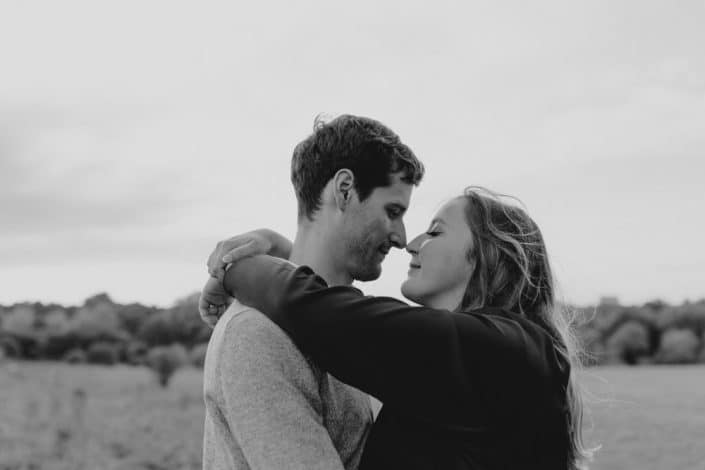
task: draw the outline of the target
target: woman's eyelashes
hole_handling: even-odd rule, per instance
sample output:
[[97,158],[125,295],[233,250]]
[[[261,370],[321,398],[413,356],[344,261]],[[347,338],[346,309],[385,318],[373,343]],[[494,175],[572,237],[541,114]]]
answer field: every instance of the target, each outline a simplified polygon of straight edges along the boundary
[[440,235],[441,233],[438,226],[434,225],[426,231],[426,235],[433,237]]

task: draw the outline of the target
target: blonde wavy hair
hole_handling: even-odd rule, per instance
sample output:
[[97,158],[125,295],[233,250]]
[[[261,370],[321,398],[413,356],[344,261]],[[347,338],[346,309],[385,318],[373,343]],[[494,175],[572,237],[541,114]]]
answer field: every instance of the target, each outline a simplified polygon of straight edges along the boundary
[[505,201],[509,199],[519,203],[517,199],[476,186],[465,188],[463,197],[466,201],[465,216],[473,237],[473,243],[468,256],[475,266],[458,310],[467,310],[485,307],[498,307],[520,314],[545,329],[552,337],[555,348],[572,367],[566,392],[568,408],[566,415],[568,469],[573,470],[585,470],[594,450],[586,447],[582,436],[583,414],[582,392],[575,373],[581,368],[581,349],[573,329],[573,318],[568,311],[562,311],[555,300],[554,281],[543,237],[537,225],[522,208]]

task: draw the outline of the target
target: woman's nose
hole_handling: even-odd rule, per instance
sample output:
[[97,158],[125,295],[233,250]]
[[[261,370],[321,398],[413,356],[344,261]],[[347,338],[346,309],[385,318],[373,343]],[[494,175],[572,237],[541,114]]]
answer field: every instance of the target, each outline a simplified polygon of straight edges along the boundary
[[423,235],[418,235],[420,236],[415,237],[411,242],[407,244],[406,248],[407,252],[413,255],[419,254],[418,253],[420,243],[423,237]]

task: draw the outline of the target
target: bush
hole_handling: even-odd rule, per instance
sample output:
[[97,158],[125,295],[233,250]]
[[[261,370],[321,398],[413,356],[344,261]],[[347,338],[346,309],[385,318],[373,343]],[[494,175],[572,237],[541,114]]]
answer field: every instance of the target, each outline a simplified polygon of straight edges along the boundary
[[689,329],[670,329],[663,333],[659,350],[656,356],[657,362],[667,364],[692,363],[696,362],[700,345],[699,339],[693,331]]
[[140,340],[150,346],[164,346],[173,343],[176,339],[169,311],[162,310],[150,315],[141,325],[137,335]]
[[70,327],[69,319],[66,310],[59,308],[54,308],[38,318],[41,322],[41,328],[48,334],[61,334],[66,332]]
[[632,365],[636,364],[640,356],[648,354],[650,349],[650,333],[648,328],[641,322],[631,320],[622,324],[606,341],[606,347],[608,355],[613,355],[619,358],[626,363]]
[[5,357],[12,358],[19,358],[22,353],[22,346],[19,341],[15,338],[11,336],[4,336],[0,338],[0,350],[2,350]]
[[2,326],[3,330],[10,333],[16,334],[20,336],[32,336],[35,331],[35,325],[37,317],[35,309],[30,304],[21,304],[15,306],[3,315]]
[[27,334],[15,332],[9,332],[0,332],[0,346],[5,352],[8,357],[27,359],[34,359],[39,357],[41,349],[41,335],[31,332]]
[[67,352],[63,357],[63,361],[72,364],[82,364],[87,362],[87,356],[86,352],[79,348],[74,348]]
[[121,335],[120,330],[121,329],[120,320],[117,314],[117,307],[111,302],[107,296],[103,294],[91,298],[86,300],[84,307],[80,308],[71,318],[69,328],[83,340],[89,342],[102,341],[109,338],[116,337],[117,340]]
[[705,330],[705,310],[704,306],[697,304],[685,304],[678,307],[669,308],[662,312],[659,318],[659,327],[665,331],[672,329],[687,329],[691,330],[697,335],[701,335]]
[[184,347],[180,344],[173,344],[170,346],[158,346],[151,349],[148,354],[147,359],[147,364],[153,371],[162,387],[166,387],[176,370],[185,365],[188,361],[188,356]]
[[118,310],[118,315],[123,329],[124,329],[132,335],[136,335],[142,325],[156,310],[155,308],[141,305],[142,304],[135,303],[124,306]]
[[133,365],[143,365],[147,363],[147,356],[149,349],[145,343],[141,341],[136,340],[128,342],[125,348],[125,360],[128,364]]
[[197,307],[199,295],[195,294],[178,301],[171,309],[157,311],[149,315],[140,325],[137,331],[137,337],[151,347],[164,346],[175,343],[181,343],[190,348],[209,339],[211,328],[201,320]]
[[49,359],[57,359],[62,358],[69,352],[75,349],[81,349],[82,344],[78,336],[72,331],[61,333],[51,333],[47,335],[45,340],[42,345],[42,357]]
[[189,355],[190,363],[196,367],[203,368],[208,345],[207,343],[203,343],[195,346],[191,350]]
[[87,362],[94,364],[113,365],[117,363],[119,359],[119,354],[118,350],[114,344],[105,342],[96,342],[89,346],[86,355]]

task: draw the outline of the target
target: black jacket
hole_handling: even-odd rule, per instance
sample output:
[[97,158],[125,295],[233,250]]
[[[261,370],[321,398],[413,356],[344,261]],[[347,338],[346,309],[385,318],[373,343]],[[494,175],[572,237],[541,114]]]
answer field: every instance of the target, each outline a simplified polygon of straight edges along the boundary
[[566,388],[570,372],[569,364],[557,350],[548,332],[520,315],[499,309],[487,308],[461,313],[412,306],[393,298],[364,296],[356,287],[330,287],[308,267],[297,267],[285,261],[265,256],[257,256],[237,262],[227,273],[225,285],[243,303],[258,309],[286,331],[301,350],[338,379],[374,396],[384,403],[372,430],[362,457],[361,470],[382,469],[522,469],[565,470],[567,466]]

